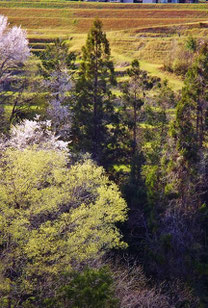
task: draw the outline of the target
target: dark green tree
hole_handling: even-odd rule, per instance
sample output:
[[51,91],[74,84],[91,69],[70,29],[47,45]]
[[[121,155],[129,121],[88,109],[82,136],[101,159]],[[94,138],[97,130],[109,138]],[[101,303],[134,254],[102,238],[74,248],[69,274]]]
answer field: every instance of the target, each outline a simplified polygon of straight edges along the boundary
[[55,71],[62,71],[67,69],[70,73],[74,71],[76,68],[75,64],[76,56],[74,52],[70,52],[69,49],[69,44],[65,41],[61,39],[56,39],[53,44],[48,44],[46,47],[45,51],[40,54],[40,57],[42,65],[40,67],[40,71],[46,80],[47,79],[51,78],[51,74]]
[[104,267],[100,269],[92,269],[88,268],[84,269],[82,273],[74,271],[68,275],[69,282],[64,287],[60,288],[55,297],[51,299],[45,300],[46,307],[55,308],[102,308],[114,308],[119,307],[118,300],[115,296],[112,275],[107,267]]
[[[131,131],[132,129],[132,154],[133,158],[136,154],[137,150],[138,119],[138,115],[139,111],[144,103],[144,98],[145,94],[144,91],[149,85],[146,72],[141,70],[140,67],[138,60],[134,60],[131,64],[131,68],[127,69],[127,73],[129,77],[129,81],[124,84],[123,89],[123,97],[125,102],[124,107],[126,113],[127,110],[129,122],[127,123]],[[129,114],[131,115],[129,118]]]
[[197,44],[197,40],[191,36],[189,36],[186,41],[185,46],[187,50],[189,50],[194,53],[197,51],[197,46],[198,48]]
[[177,106],[176,115],[176,133],[178,149],[186,159],[191,160],[196,159],[197,153],[199,149],[202,149],[204,143],[207,139],[207,131],[208,109],[208,47],[206,43],[201,49],[198,57],[193,65],[189,70],[186,77],[185,84],[182,95],[182,99],[180,101]]
[[81,65],[80,66],[78,80],[76,86],[76,90],[77,98],[74,109],[75,119],[73,130],[75,146],[85,152],[90,152],[95,160],[100,163],[103,161],[107,148],[109,148],[110,138],[113,134],[114,129],[113,124],[116,120],[116,118],[113,102],[113,96],[110,88],[116,83],[113,63],[111,60],[111,56],[109,43],[102,28],[102,22],[99,20],[95,20],[87,38],[86,44],[82,49]]
[[127,72],[129,79],[123,86],[123,115],[125,123],[128,127],[129,131],[129,138],[131,141],[130,147],[131,151],[130,156],[130,161],[129,161],[131,168],[130,182],[130,186],[132,186],[133,190],[138,190],[133,186],[136,185],[141,184],[141,177],[140,173],[141,169],[141,164],[144,163],[144,159],[142,158],[141,147],[141,133],[139,134],[139,122],[141,122],[141,108],[144,104],[148,91],[150,91],[159,80],[155,78],[149,76],[145,70],[141,70],[138,60],[133,60],[130,67]]
[[201,268],[207,266],[208,255],[206,246],[207,236],[207,227],[204,222],[207,217],[207,197],[206,193],[208,188],[207,183],[208,167],[207,154],[207,127],[208,89],[207,85],[208,79],[208,51],[206,43],[201,49],[195,61],[186,76],[185,85],[182,91],[182,96],[176,107],[176,111],[175,118],[170,126],[168,143],[163,148],[161,161],[162,167],[160,177],[163,185],[163,203],[160,212],[160,228],[158,228],[162,245],[160,252],[164,259],[168,260],[166,272],[170,276],[180,276],[182,272],[184,277],[189,280],[194,274],[199,275],[195,282],[203,283]]
[[208,108],[208,49],[206,44],[202,46],[202,47],[197,58],[187,74],[185,81],[185,85],[182,91],[182,96],[176,107],[176,117],[171,126],[170,132],[172,136],[168,152],[164,161],[168,158],[166,163],[169,180],[166,189],[167,192],[177,194],[183,207],[192,207],[193,200],[196,208],[201,205],[200,191],[202,186],[201,182],[207,182],[202,178],[206,177],[207,161],[206,156],[207,149],[206,144],[208,136],[207,130]]
[[172,109],[175,105],[175,96],[173,91],[169,87],[167,81],[164,81],[155,91],[155,95],[147,101],[144,107],[145,121],[146,126],[144,132],[142,143],[142,149],[145,159],[145,163],[142,167],[143,175],[145,179],[149,203],[153,204],[161,193],[161,181],[162,177],[161,170],[161,162],[162,154],[166,145],[168,137],[168,126],[170,123],[171,117],[171,113],[167,111]]

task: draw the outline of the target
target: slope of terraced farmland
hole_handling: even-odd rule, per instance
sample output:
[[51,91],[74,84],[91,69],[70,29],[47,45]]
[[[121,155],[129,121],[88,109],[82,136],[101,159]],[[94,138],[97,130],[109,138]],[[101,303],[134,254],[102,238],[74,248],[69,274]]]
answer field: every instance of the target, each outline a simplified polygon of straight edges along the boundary
[[[205,21],[208,19],[208,7],[199,4],[199,8],[195,9],[196,5],[190,5],[190,7],[182,5],[167,6],[162,4],[153,6],[137,4],[131,5],[111,4],[96,4],[82,3],[76,6],[73,2],[61,1],[44,3],[32,1],[28,2],[18,1],[12,1],[6,2],[0,1],[0,13],[8,16],[9,20],[12,24],[21,24],[23,27],[28,29],[29,34],[38,35],[68,35],[72,33],[83,33],[87,32],[93,20],[98,17],[102,20],[106,31],[124,30],[128,29],[149,27],[161,25],[167,25],[180,24]],[[57,2],[60,7],[54,7]]]
[[7,15],[11,25],[22,25],[23,28],[27,29],[32,49],[37,52],[44,49],[45,45],[52,42],[55,37],[71,38],[71,43],[72,49],[79,51],[85,41],[87,33],[92,23],[95,18],[99,18],[103,21],[104,28],[110,41],[114,58],[119,65],[126,65],[135,57],[139,58],[144,66],[150,71],[162,76],[164,73],[159,70],[159,67],[169,51],[173,40],[178,40],[182,42],[188,35],[193,33],[202,38],[207,37],[208,5],[206,4],[125,4],[73,2],[62,0],[47,1],[19,0],[11,1],[0,1],[0,14]]

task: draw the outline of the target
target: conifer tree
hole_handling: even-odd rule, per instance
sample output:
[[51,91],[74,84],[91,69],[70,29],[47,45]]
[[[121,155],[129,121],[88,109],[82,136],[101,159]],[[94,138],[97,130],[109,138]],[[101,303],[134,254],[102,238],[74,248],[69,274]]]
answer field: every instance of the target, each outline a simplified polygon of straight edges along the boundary
[[146,72],[141,71],[138,60],[134,60],[131,65],[131,69],[128,69],[127,73],[130,78],[131,79],[127,82],[126,82],[123,88],[124,97],[125,103],[125,107],[132,110],[133,115],[130,117],[129,122],[129,126],[132,127],[133,134],[132,139],[132,154],[133,158],[136,154],[137,148],[137,130],[138,112],[143,104],[143,91],[144,89],[143,78],[146,77]]
[[207,226],[202,224],[207,214],[207,199],[206,195],[207,187],[207,168],[208,164],[207,159],[207,104],[208,60],[207,45],[205,44],[201,49],[198,56],[186,76],[185,85],[182,91],[182,96],[176,107],[176,117],[171,126],[170,133],[171,135],[168,141],[167,146],[163,148],[162,161],[164,190],[164,206],[162,211],[160,227],[160,238],[167,239],[169,235],[169,248],[164,250],[164,242],[161,247],[163,251],[165,258],[169,257],[168,265],[169,275],[181,275],[192,278],[193,272],[197,269],[193,266],[202,267],[208,258],[204,243],[207,239]]
[[207,44],[203,45],[195,62],[188,72],[185,81],[185,86],[182,91],[182,97],[176,107],[176,119],[171,128],[173,151],[172,158],[168,164],[168,174],[172,173],[171,178],[169,175],[169,182],[167,187],[171,187],[170,191],[174,191],[177,193],[180,200],[180,204],[184,207],[197,208],[201,206],[202,202],[201,198],[202,194],[202,186],[204,191],[206,190],[207,166],[207,147],[206,145],[208,136],[207,131],[208,107],[208,52]]
[[149,76],[146,71],[140,69],[140,65],[138,60],[133,60],[130,68],[126,71],[129,77],[129,81],[123,85],[123,93],[124,107],[123,105],[124,113],[124,117],[126,117],[126,123],[129,129],[129,133],[131,142],[130,146],[131,150],[130,158],[131,172],[130,182],[135,185],[141,182],[140,175],[140,171],[142,159],[141,148],[138,144],[138,127],[139,117],[141,114],[141,108],[144,104],[146,97],[147,91],[151,90],[154,85],[158,82],[158,79]]
[[114,120],[115,115],[112,100],[111,86],[115,84],[114,66],[111,57],[109,43],[102,28],[102,22],[96,19],[87,37],[86,45],[82,49],[82,56],[78,80],[76,88],[77,96],[77,101],[74,109],[76,121],[74,128],[74,141],[82,151],[92,153],[93,158],[99,162],[103,159],[105,150],[107,147],[112,130],[109,126]]
[[185,86],[182,93],[182,97],[181,101],[177,104],[176,121],[176,130],[177,142],[178,148],[184,157],[191,161],[191,160],[196,158],[197,151],[203,147],[203,142],[205,142],[207,138],[208,99],[208,47],[206,43],[201,49],[198,57],[193,65],[188,72],[185,82]]
[[128,112],[129,122],[129,128],[132,128],[132,156],[135,156],[138,148],[137,145],[138,125],[138,121],[139,111],[144,103],[147,91],[151,89],[155,84],[158,80],[156,78],[152,78],[148,75],[146,71],[140,69],[140,65],[138,60],[133,60],[130,67],[127,71],[128,76],[130,77],[129,81],[124,84],[123,91],[123,96],[125,103],[125,108]]

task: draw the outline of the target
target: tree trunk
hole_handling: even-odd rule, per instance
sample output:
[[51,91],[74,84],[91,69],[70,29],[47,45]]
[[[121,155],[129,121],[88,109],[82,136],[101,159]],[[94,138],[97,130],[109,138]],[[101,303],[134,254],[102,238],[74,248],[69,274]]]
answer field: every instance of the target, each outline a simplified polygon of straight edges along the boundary
[[133,157],[135,157],[137,145],[137,115],[136,100],[136,93],[135,95],[135,99],[133,104],[134,114],[133,135]]
[[[97,58],[96,56],[95,65],[95,71],[94,88],[94,94],[93,117],[93,155],[97,161],[98,157],[98,133],[99,135],[98,128],[98,108],[97,104],[98,104],[97,96],[98,78],[98,67]],[[95,51],[97,54],[97,42],[96,45],[96,51]]]
[[200,108],[200,136],[199,145],[201,148],[203,143],[204,137],[204,127],[203,114],[203,110],[204,109]]

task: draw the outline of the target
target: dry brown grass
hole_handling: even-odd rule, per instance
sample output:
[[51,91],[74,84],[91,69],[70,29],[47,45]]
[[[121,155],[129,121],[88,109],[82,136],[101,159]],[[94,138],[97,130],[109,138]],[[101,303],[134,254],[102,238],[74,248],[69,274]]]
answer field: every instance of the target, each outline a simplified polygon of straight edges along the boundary
[[123,30],[135,28],[143,28],[161,25],[183,24],[185,23],[206,21],[207,15],[207,11],[203,10],[175,10],[171,8],[169,10],[165,9],[139,9],[135,8],[131,9],[117,9],[111,10],[107,8],[105,9],[73,9],[75,8],[67,9],[43,8],[10,8],[2,7],[0,2],[0,13],[8,16],[9,20],[12,24],[20,24],[25,28],[29,29],[29,33],[38,29],[47,29],[53,29],[57,30],[57,35],[63,29],[68,29],[69,32],[83,33],[88,31],[94,19],[99,18],[103,21],[104,29],[107,31]]
[[[144,18],[99,18],[102,20],[105,32],[106,31],[111,31],[122,30],[140,28],[140,29],[150,27],[162,25],[171,25],[184,23],[195,22],[199,21],[199,19],[180,18],[146,18],[142,17]],[[76,20],[76,25],[74,30],[79,33],[87,32],[91,25],[92,25],[94,18],[80,18]],[[201,22],[205,19],[200,19]]]

